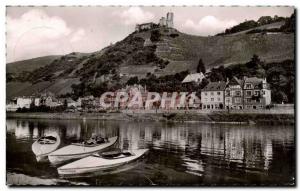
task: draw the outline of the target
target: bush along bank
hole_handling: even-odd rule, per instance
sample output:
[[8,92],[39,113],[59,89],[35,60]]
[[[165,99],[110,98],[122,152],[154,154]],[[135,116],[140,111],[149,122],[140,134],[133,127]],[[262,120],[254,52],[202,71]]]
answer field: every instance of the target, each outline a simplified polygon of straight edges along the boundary
[[208,114],[208,116],[212,121],[219,122],[242,122],[250,124],[254,124],[271,125],[294,125],[295,123],[295,119],[294,115],[290,114],[241,114],[223,113],[215,113],[211,114]]

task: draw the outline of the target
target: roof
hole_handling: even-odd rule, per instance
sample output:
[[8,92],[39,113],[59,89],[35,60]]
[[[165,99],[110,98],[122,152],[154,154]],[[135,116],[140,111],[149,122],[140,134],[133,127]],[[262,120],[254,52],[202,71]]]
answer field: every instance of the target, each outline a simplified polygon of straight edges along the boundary
[[242,86],[243,84],[243,80],[238,79],[237,77],[233,77],[229,82],[228,85],[238,85]]
[[226,84],[226,82],[222,81],[218,82],[211,82],[202,89],[202,91],[218,91],[225,90]]
[[262,83],[264,79],[259,78],[255,77],[251,77],[249,78],[245,78],[244,83],[244,84],[249,83],[254,84],[252,85],[256,88],[259,88]]
[[205,77],[202,72],[200,73],[196,73],[187,75],[182,82],[183,83],[193,82],[197,82],[199,78],[201,82],[204,77],[205,79]]
[[139,26],[152,24],[156,24],[152,22],[150,22],[146,23],[136,24]]

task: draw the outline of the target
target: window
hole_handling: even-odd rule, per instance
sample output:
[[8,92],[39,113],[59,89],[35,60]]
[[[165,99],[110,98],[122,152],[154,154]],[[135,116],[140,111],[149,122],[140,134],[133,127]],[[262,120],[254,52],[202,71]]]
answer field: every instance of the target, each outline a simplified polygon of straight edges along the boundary
[[226,96],[230,96],[230,90],[226,90]]
[[207,92],[203,93],[206,95],[204,96],[207,96]]
[[227,98],[226,101],[228,103],[230,103],[230,98]]
[[218,95],[220,95],[222,93],[218,91],[217,94]]
[[258,96],[260,92],[261,91],[255,91],[255,95]]
[[207,109],[210,109],[210,105],[207,105]]
[[211,92],[211,95],[214,95],[214,92]]
[[206,105],[203,105],[203,109],[206,109]]
[[246,98],[246,103],[251,103],[251,98]]
[[236,97],[235,99],[235,103],[241,103],[241,98],[240,97]]
[[251,96],[251,91],[246,91],[246,95],[249,96]]
[[218,101],[221,101],[220,97],[219,99],[218,97]]
[[262,95],[265,95],[265,91],[263,89],[262,91]]
[[241,92],[239,91],[235,91],[235,95],[238,96],[242,95],[241,94]]
[[246,83],[246,89],[251,89],[252,87],[252,85],[248,83],[247,85]]
[[211,101],[214,101],[214,98],[211,98]]

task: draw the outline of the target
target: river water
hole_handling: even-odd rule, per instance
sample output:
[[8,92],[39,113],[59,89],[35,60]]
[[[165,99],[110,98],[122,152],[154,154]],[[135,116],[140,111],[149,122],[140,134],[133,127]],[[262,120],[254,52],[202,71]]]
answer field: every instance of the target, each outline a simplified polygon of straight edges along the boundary
[[[7,140],[6,151],[7,185],[86,185],[109,186],[148,186],[152,185],[161,186],[225,186],[229,185],[242,186],[252,186],[257,185],[266,186],[291,186],[295,184],[295,147],[294,126],[261,126],[229,125],[193,123],[170,123],[148,122],[105,121],[95,120],[49,120],[7,119],[6,123],[7,133]],[[58,133],[61,139],[60,148],[75,141],[86,139],[95,134],[109,137],[118,136],[118,142],[112,147],[127,149],[149,148],[149,152],[142,159],[121,168],[117,171],[113,171],[105,174],[97,173],[82,177],[74,177],[64,178],[59,176],[57,172],[57,166],[53,166],[48,162],[37,162],[35,156],[30,147],[39,136],[50,134],[54,132]]]

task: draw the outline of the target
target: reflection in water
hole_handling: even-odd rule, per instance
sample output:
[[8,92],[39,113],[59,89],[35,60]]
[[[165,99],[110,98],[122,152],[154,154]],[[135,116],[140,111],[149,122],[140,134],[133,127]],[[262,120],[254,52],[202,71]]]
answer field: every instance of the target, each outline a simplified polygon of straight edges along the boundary
[[[119,135],[119,143],[115,146],[127,150],[128,149],[149,148],[150,152],[147,160],[137,167],[127,169],[125,173],[134,172],[143,173],[144,179],[138,182],[136,175],[121,177],[124,185],[147,185],[150,181],[162,185],[179,185],[226,184],[240,183],[255,184],[294,184],[295,155],[294,146],[294,131],[293,127],[276,126],[272,127],[264,126],[232,126],[201,124],[176,124],[158,123],[116,122],[93,120],[7,120],[7,132],[8,136],[7,149],[7,169],[11,172],[20,172],[33,176],[45,176],[45,178],[57,178],[56,168],[51,169],[51,173],[42,174],[50,168],[48,164],[43,164],[44,171],[35,167],[36,163],[30,160],[32,153],[28,152],[25,161],[15,161],[10,159],[27,151],[36,138],[45,135],[55,132],[60,135],[64,146],[71,142],[86,139],[95,134],[110,137]],[[108,175],[101,174],[96,180],[83,179],[90,184],[111,185],[117,185],[114,179],[120,179],[119,175],[108,182]],[[11,151],[12,147],[16,151]]]

